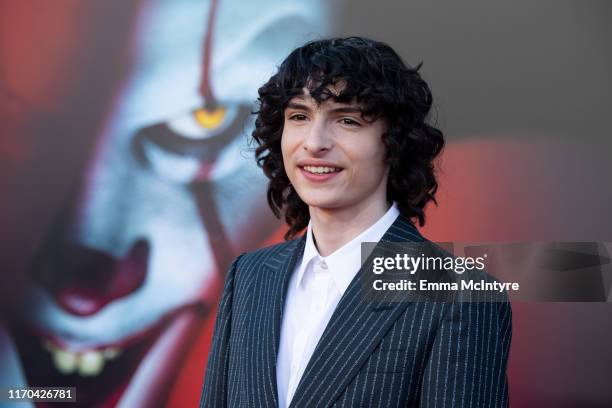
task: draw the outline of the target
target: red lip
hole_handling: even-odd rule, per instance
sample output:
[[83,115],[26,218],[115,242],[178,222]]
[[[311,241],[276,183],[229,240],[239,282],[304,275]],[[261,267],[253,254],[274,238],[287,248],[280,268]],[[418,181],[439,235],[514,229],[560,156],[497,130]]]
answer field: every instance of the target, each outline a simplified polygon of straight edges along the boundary
[[[329,180],[335,177],[343,171],[341,170],[336,172],[328,173],[316,174],[306,171],[304,168],[300,167],[300,171],[301,173],[307,180],[315,182],[324,182]],[[334,166],[330,166],[328,167],[332,167]]]

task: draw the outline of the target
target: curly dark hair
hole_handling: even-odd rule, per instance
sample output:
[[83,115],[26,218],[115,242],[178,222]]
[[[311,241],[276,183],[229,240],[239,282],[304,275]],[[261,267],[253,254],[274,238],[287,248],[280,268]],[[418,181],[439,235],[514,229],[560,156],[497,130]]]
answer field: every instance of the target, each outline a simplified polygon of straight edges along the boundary
[[[434,160],[444,147],[444,137],[440,130],[427,123],[433,100],[430,89],[418,72],[422,64],[412,67],[406,65],[392,48],[384,43],[360,37],[322,39],[309,42],[291,52],[271,78],[258,90],[259,104],[253,137],[258,146],[255,151],[257,162],[269,179],[267,197],[270,208],[279,219],[282,213],[289,227],[284,239],[290,239],[306,227],[310,218],[308,206],[303,202],[291,185],[284,169],[281,144],[284,122],[284,112],[291,98],[304,94],[304,88],[318,104],[330,98],[339,103],[357,102],[362,107],[362,115],[373,120],[380,118],[386,120],[387,130],[382,136],[386,151],[385,161],[389,166],[389,175],[387,188],[387,200],[396,202],[401,213],[411,219],[418,219],[420,227],[425,224],[424,208],[429,201],[436,203],[435,196],[438,186],[434,169]],[[339,93],[329,90],[340,84],[342,88]]]

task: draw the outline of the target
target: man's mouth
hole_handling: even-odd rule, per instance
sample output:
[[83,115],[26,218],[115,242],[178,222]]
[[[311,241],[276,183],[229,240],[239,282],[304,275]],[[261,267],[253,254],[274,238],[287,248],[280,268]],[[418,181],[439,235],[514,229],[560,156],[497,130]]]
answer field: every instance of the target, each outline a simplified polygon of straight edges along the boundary
[[300,172],[308,181],[318,183],[327,181],[337,176],[343,170],[342,168],[325,165],[299,165]]
[[308,172],[314,174],[319,174],[336,173],[341,171],[341,169],[336,167],[320,166],[302,166],[302,170],[303,169]]

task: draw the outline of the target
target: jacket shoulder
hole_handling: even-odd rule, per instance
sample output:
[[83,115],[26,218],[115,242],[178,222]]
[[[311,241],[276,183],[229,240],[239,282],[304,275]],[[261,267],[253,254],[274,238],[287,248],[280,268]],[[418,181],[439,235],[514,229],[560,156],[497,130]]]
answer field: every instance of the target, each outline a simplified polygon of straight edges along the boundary
[[247,266],[269,264],[273,266],[285,259],[286,256],[290,256],[299,246],[301,238],[297,238],[292,240],[269,246],[244,253],[237,258],[236,263],[236,267],[238,270]]

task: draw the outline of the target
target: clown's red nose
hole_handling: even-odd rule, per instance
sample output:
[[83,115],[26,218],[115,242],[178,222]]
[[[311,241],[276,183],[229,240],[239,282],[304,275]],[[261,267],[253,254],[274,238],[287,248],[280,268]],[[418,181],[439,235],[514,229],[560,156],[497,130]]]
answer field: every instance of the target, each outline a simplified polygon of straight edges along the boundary
[[34,267],[34,276],[52,295],[59,305],[68,312],[80,316],[85,316],[95,314],[107,304],[114,300],[128,295],[141,287],[145,280],[148,268],[149,248],[148,241],[138,239],[124,257],[117,259],[101,251],[88,248],[75,244],[68,243],[50,248],[40,256]]

